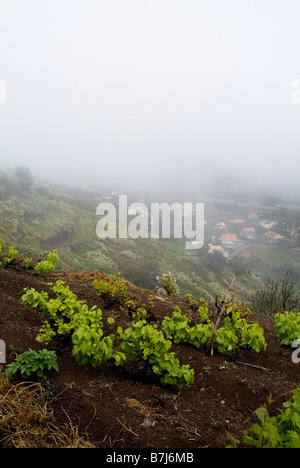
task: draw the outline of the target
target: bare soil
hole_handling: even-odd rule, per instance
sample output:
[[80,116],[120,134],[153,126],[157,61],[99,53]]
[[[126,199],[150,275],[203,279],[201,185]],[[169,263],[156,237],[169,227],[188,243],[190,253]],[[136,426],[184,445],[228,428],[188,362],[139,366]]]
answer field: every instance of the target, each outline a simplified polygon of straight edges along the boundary
[[[228,434],[242,441],[246,420],[255,421],[253,411],[266,403],[271,414],[276,414],[284,401],[290,400],[294,388],[300,384],[299,367],[291,361],[291,348],[281,347],[274,334],[274,318],[251,316],[251,321],[257,321],[265,330],[267,349],[258,353],[249,350],[234,359],[216,354],[210,356],[205,351],[183,345],[174,345],[173,348],[182,364],[189,364],[195,371],[195,383],[181,390],[161,385],[158,379],[149,372],[143,363],[128,363],[122,368],[115,367],[111,362],[96,367],[78,366],[72,355],[72,346],[69,340],[56,338],[47,347],[56,351],[58,356],[59,372],[51,371],[48,375],[53,391],[48,402],[53,409],[55,422],[58,426],[70,421],[79,428],[79,433],[97,448],[225,448],[229,443]],[[90,307],[96,304],[102,309],[105,327],[110,327],[105,318],[114,315],[118,325],[128,326],[130,322],[127,311],[114,306],[109,307],[100,299],[90,283],[92,279],[105,276],[102,272],[70,274],[50,274],[44,279],[37,277],[33,271],[26,272],[16,269],[0,268],[0,338],[7,344],[7,363],[12,362],[17,355],[31,348],[37,350],[43,348],[35,339],[42,322],[41,313],[35,310],[26,310],[20,301],[24,288],[31,287],[51,293],[49,283],[61,279],[67,283],[80,300],[85,300]],[[184,298],[169,298],[142,290],[128,283],[131,292],[148,306],[150,299],[155,306],[151,309],[151,320],[158,325],[166,315],[171,315],[175,305],[186,308]],[[267,403],[272,394],[272,404]]]

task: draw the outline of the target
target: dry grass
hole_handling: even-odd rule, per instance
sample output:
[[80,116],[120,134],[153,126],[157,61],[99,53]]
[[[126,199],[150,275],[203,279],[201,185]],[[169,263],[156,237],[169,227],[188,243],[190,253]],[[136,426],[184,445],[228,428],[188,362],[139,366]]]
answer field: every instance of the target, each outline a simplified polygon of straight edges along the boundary
[[45,400],[44,395],[45,390],[40,383],[19,383],[14,385],[8,381],[0,364],[0,448],[94,448],[89,442],[81,438],[78,433],[78,428],[69,423],[59,427],[55,426],[53,419],[53,412],[48,406]]

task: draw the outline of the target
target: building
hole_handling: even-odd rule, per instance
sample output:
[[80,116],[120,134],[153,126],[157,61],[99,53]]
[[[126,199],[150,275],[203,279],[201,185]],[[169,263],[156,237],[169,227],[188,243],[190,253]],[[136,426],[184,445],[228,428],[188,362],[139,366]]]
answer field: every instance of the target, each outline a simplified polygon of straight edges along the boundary
[[251,227],[246,227],[248,228],[244,228],[241,233],[242,236],[247,239],[254,239],[256,233],[255,229]]
[[222,255],[227,258],[229,256],[228,252],[224,250],[224,248],[220,245],[214,245],[210,243],[211,244],[208,244],[209,249],[208,250],[209,253],[214,254],[216,253]]
[[256,213],[252,212],[248,215],[248,219],[250,219],[257,220],[258,219],[258,215]]
[[202,241],[191,241],[191,244],[196,248],[202,248],[204,244],[203,243]]
[[230,232],[223,234],[220,238],[221,243],[223,247],[228,248],[235,248],[236,240],[237,242],[237,237],[235,234],[231,234]]
[[227,227],[225,223],[223,222],[218,222],[217,224],[216,222],[216,227],[219,229],[226,230]]
[[268,238],[271,241],[269,242],[278,241],[284,239],[284,237],[271,231],[268,231],[264,236]]
[[245,222],[243,219],[237,218],[238,219],[233,219],[229,220],[229,223],[234,224],[241,224]]
[[266,221],[262,221],[258,224],[260,225],[266,229],[269,229],[273,227],[277,224],[279,223],[274,221],[268,220]]

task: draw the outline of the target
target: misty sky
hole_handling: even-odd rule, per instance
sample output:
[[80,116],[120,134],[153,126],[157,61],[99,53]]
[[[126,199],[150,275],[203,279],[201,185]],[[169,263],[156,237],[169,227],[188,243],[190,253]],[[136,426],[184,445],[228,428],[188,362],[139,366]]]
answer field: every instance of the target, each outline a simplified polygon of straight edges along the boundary
[[208,181],[212,172],[225,170],[238,179],[251,179],[272,186],[276,180],[285,186],[300,185],[300,104],[292,103],[292,82],[300,77],[300,0],[0,0],[0,78],[6,83],[6,104],[0,104],[0,166],[29,165],[33,173],[61,181],[76,182],[82,185],[111,183],[113,189],[137,188],[146,190],[156,187],[196,186]]

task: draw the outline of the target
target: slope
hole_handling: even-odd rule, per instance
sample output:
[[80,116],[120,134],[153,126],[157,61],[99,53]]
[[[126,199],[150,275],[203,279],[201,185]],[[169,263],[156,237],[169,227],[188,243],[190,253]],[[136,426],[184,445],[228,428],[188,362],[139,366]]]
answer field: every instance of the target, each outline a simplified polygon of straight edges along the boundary
[[[74,361],[70,340],[58,336],[46,347],[56,352],[58,356],[59,372],[50,371],[51,392],[48,396],[48,404],[53,409],[55,425],[62,428],[65,423],[71,421],[81,436],[98,448],[168,448],[225,447],[228,443],[227,433],[239,440],[243,438],[244,422],[248,417],[253,418],[253,411],[262,405],[267,404],[271,414],[276,414],[284,401],[291,397],[295,385],[299,383],[299,367],[292,363],[290,349],[279,345],[274,332],[274,318],[251,317],[264,328],[268,348],[258,354],[248,350],[235,359],[217,354],[210,356],[205,352],[187,345],[173,345],[172,349],[178,354],[181,363],[189,364],[195,371],[195,383],[180,390],[170,386],[163,386],[142,362],[128,363],[119,369],[110,362],[93,367],[79,365]],[[42,314],[36,310],[25,309],[20,301],[24,288],[32,287],[39,291],[44,290],[51,295],[50,284],[59,279],[65,281],[80,300],[86,301],[89,307],[96,305],[102,309],[105,329],[110,332],[112,326],[107,320],[110,316],[125,326],[131,322],[125,309],[117,304],[110,305],[98,296],[91,282],[96,278],[109,281],[103,272],[62,274],[52,273],[42,280],[32,271],[22,271],[17,268],[0,268],[0,338],[6,342],[8,364],[17,356],[30,348],[38,350],[42,347],[35,339],[43,320]],[[187,313],[193,314],[185,299],[178,297],[166,297],[150,291],[145,291],[126,281],[128,290],[133,298],[144,304],[151,312],[151,321],[159,326],[166,315],[170,316],[176,305]]]

